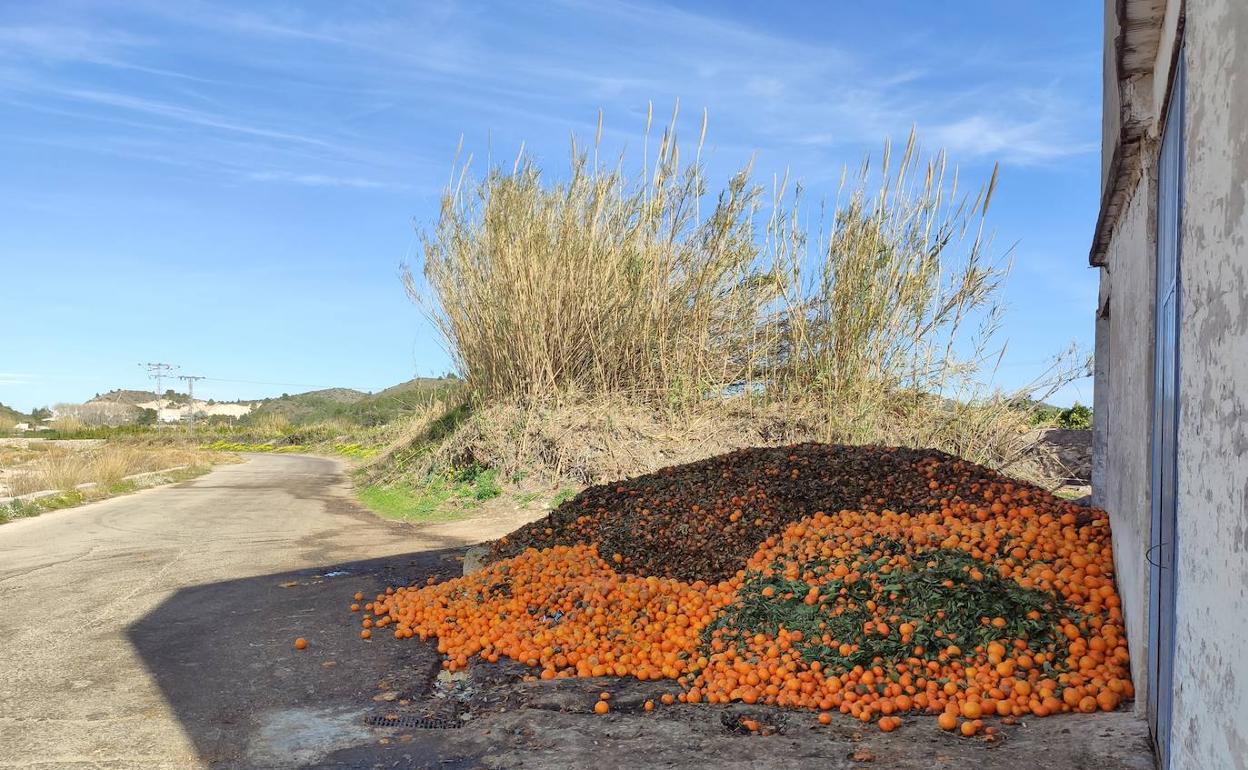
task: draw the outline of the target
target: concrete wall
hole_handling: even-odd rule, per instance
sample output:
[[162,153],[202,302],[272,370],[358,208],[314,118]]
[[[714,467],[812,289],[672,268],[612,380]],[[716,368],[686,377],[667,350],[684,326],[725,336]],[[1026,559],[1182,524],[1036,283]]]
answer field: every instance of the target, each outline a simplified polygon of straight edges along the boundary
[[1178,492],[1178,563],[1173,768],[1248,768],[1248,564],[1248,205],[1248,3],[1243,0],[1188,0],[1185,33],[1188,74],[1187,99],[1187,144],[1181,277],[1180,398]]
[[[1176,639],[1171,767],[1183,770],[1248,770],[1248,594],[1248,3],[1244,0],[1187,0],[1181,30],[1187,66],[1185,180],[1181,262]],[[1166,3],[1153,72],[1121,85],[1124,111],[1148,106],[1153,122],[1140,141],[1140,176],[1114,224],[1101,279],[1096,352],[1095,500],[1111,514],[1115,557],[1137,692],[1136,710],[1144,711],[1147,701],[1148,565],[1144,558],[1150,533],[1150,469],[1157,136],[1180,25],[1175,0]],[[1106,97],[1106,108],[1115,108],[1119,94]]]
[[[1137,695],[1146,694],[1147,630],[1149,571],[1145,557],[1150,531],[1150,434],[1153,382],[1152,364],[1154,311],[1152,300],[1154,289],[1153,165],[1148,163],[1114,229],[1102,274],[1103,311],[1109,315],[1098,323],[1094,439],[1104,443],[1095,447],[1101,482],[1094,499],[1111,517],[1117,579],[1132,660],[1132,673]],[[1135,700],[1136,710],[1144,712],[1146,695]]]

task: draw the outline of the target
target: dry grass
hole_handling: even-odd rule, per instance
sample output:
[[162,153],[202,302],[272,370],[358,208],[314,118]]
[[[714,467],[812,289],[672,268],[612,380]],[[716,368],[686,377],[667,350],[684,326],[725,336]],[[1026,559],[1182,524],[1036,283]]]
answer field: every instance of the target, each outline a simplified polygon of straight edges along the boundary
[[119,483],[125,476],[204,462],[204,455],[193,450],[172,448],[143,448],[117,444],[107,444],[86,449],[48,448],[38,453],[38,457],[16,468],[9,479],[11,494],[18,495],[47,490],[69,491],[82,484],[91,483],[109,486]]
[[63,415],[57,417],[50,422],[49,427],[60,433],[67,434],[71,434],[80,431],[87,426],[81,419],[71,415]]
[[459,430],[458,421],[469,413],[465,401],[432,400],[419,411],[392,429],[386,431],[387,439],[380,451],[363,463],[359,468],[366,476],[375,480],[392,479],[394,474],[417,470],[424,472],[432,470],[435,465],[453,465],[440,461],[445,448],[441,443]]
[[444,335],[472,393],[493,400],[540,400],[558,391],[591,395],[632,391],[647,399],[696,398],[701,389],[744,377],[747,363],[740,359],[742,341],[749,338],[762,307],[775,296],[752,226],[759,209],[760,191],[749,183],[748,168],[734,176],[712,207],[699,211],[708,187],[701,165],[680,166],[680,150],[670,127],[660,139],[655,162],[638,179],[591,163],[588,155],[573,148],[571,174],[565,182],[549,184],[533,160],[521,155],[510,172],[494,167],[472,190],[459,183],[444,198],[440,220],[424,242],[423,280],[406,272],[406,286]]
[[276,414],[264,414],[250,421],[247,427],[249,431],[258,435],[273,437],[279,437],[290,433],[292,428],[291,421],[284,416]]
[[[477,465],[495,469],[501,479],[545,486],[582,485],[612,481],[746,447],[783,445],[807,441],[839,441],[837,421],[828,410],[815,406],[746,400],[710,401],[681,410],[658,409],[621,395],[605,395],[587,399],[551,401],[540,405],[494,404],[471,411],[460,405],[457,419],[448,411],[411,425],[408,431],[361,468],[369,483],[391,483],[404,476],[428,476],[440,468]],[[955,425],[930,432],[928,445],[986,465],[1010,469],[1012,475],[1046,486],[1056,486],[1043,467],[1019,462],[1028,455],[1036,438],[1016,412],[994,410],[965,422],[946,415]],[[920,440],[902,441],[906,433],[898,427],[887,443],[916,446]],[[987,441],[983,437],[989,429],[996,431]]]
[[647,470],[652,462],[581,460],[561,442],[579,432],[584,442],[602,442],[600,458],[622,452],[617,429],[662,447],[668,435],[686,434],[698,457],[724,448],[807,438],[845,443],[879,443],[940,448],[998,469],[1017,461],[1031,398],[1041,400],[1086,368],[1087,360],[1068,350],[1042,380],[1010,394],[988,387],[1005,345],[998,340],[1000,287],[1008,272],[1007,255],[994,252],[984,224],[997,176],[964,195],[942,152],[924,156],[912,135],[899,155],[887,146],[876,164],[867,159],[855,173],[845,172],[837,200],[807,227],[800,186],[776,179],[768,196],[744,168],[714,195],[700,161],[701,139],[691,162],[682,166],[674,117],[638,176],[603,166],[573,144],[571,174],[552,184],[522,152],[510,169],[492,168],[477,182],[469,181],[470,158],[444,197],[440,220],[425,236],[422,273],[405,272],[406,288],[439,328],[466,379],[473,415],[441,446],[425,434],[438,420],[428,416],[375,462],[482,462],[505,472],[538,466],[588,481]]

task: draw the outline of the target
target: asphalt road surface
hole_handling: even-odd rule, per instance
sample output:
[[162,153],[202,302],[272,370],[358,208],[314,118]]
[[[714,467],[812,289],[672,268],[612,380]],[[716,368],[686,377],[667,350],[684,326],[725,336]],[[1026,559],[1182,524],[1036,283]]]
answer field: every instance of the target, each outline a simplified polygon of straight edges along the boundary
[[[0,768],[527,768],[697,768],[850,767],[1144,770],[1153,766],[1142,721],[1130,712],[1044,719],[1006,729],[993,745],[940,732],[931,717],[915,717],[889,735],[844,717],[821,727],[810,713],[770,711],[752,716],[778,724],[779,734],[765,737],[737,734],[734,707],[673,706],[646,713],[641,706],[671,684],[630,680],[525,681],[515,665],[473,665],[467,676],[442,677],[434,642],[359,637],[358,617],[347,611],[353,593],[460,574],[466,545],[507,533],[541,511],[509,511],[501,505],[469,520],[421,527],[383,521],[353,504],[341,465],[328,459],[288,455],[256,455],[192,481],[0,526]],[[602,689],[613,691],[611,715],[597,716],[590,711]],[[300,635],[310,641],[306,651],[292,648]]]
[[[341,464],[329,459],[292,455],[251,455],[244,464],[226,465],[192,481],[14,522],[0,527],[0,768],[190,768],[208,765],[251,767],[300,766],[337,747],[368,738],[347,703],[370,700],[383,667],[397,662],[358,654],[365,647],[345,610],[351,593],[406,579],[411,571],[455,573],[463,545],[505,533],[518,524],[499,517],[422,527],[383,521],[352,504]],[[363,659],[357,666],[326,655],[330,648]],[[310,649],[296,654],[291,644],[297,635],[309,638]]]

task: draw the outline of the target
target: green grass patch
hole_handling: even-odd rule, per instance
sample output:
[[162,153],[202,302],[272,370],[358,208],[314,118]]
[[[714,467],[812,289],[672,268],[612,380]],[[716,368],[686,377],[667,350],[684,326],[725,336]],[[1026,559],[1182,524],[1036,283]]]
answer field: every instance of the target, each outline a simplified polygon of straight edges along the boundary
[[536,492],[527,492],[514,495],[514,499],[517,504],[522,507],[525,507],[540,497],[540,494]]
[[242,452],[297,453],[307,451],[306,447],[297,444],[281,445],[270,443],[250,443],[218,440],[201,447],[213,451]]
[[339,443],[332,446],[334,452],[343,456],[354,459],[367,459],[377,454],[378,450],[376,447],[365,446],[357,443]]
[[18,519],[31,517],[49,511],[62,509],[79,505],[86,501],[86,497],[82,491],[73,491],[27,500],[15,500],[0,506],[0,524]]
[[357,491],[357,497],[363,504],[384,517],[403,521],[428,522],[446,521],[462,518],[483,502],[500,496],[503,491],[494,470],[474,465],[463,468],[447,470],[431,477],[422,485],[402,483],[367,485]]
[[[297,443],[289,444],[281,444],[270,442],[230,441],[223,438],[201,446],[205,450],[231,452],[280,453],[300,453],[314,451],[315,447]],[[336,454],[353,459],[368,459],[378,452],[378,448],[357,443],[336,443],[329,446],[329,450]]]
[[140,485],[135,480],[123,480],[107,486],[104,491],[108,497],[131,493],[140,489]]
[[466,493],[470,494],[472,498],[478,501],[483,501],[495,498],[502,494],[502,487],[498,481],[496,472],[491,469],[484,469],[479,466],[472,466],[468,469],[458,471],[452,476],[452,480],[461,494]]
[[462,517],[466,511],[447,508],[452,496],[449,488],[431,486],[422,489],[400,484],[396,485],[370,485],[357,490],[357,497],[364,505],[385,518],[416,522],[430,522],[451,521]]
[[572,488],[565,488],[561,490],[551,499],[550,506],[553,509],[557,508],[565,502],[575,497],[578,493],[576,489]]

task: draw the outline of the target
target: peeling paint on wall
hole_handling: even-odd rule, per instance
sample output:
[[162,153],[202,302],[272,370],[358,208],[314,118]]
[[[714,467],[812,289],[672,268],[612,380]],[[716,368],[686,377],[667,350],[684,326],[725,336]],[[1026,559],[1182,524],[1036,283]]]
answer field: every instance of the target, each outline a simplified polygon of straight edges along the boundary
[[1149,571],[1145,556],[1149,541],[1151,486],[1150,423],[1152,411],[1152,389],[1154,242],[1150,211],[1153,187],[1151,164],[1141,176],[1117,224],[1106,253],[1106,269],[1102,271],[1103,291],[1108,297],[1108,317],[1098,328],[1097,353],[1109,358],[1107,366],[1096,368],[1095,392],[1100,395],[1101,409],[1094,413],[1097,420],[1104,422],[1102,487],[1095,492],[1098,503],[1109,513],[1114,541],[1115,568],[1132,659],[1133,683],[1137,692],[1136,709],[1142,713],[1145,708]]
[[[1248,770],[1248,544],[1248,3],[1243,0],[1187,0],[1182,40],[1187,63],[1186,144],[1181,270],[1176,636],[1171,767],[1183,770]],[[1143,168],[1113,227],[1101,275],[1103,311],[1097,321],[1097,355],[1108,357],[1096,366],[1098,501],[1111,515],[1119,585],[1141,712],[1146,704],[1149,572],[1144,555],[1150,539],[1150,456],[1153,377],[1156,125],[1139,148]],[[1168,57],[1159,56],[1153,84],[1168,77]],[[1179,28],[1177,23],[1162,31],[1173,38]]]
[[1175,768],[1248,769],[1248,675],[1242,668],[1248,657],[1248,253],[1245,249],[1248,225],[1248,4],[1239,0],[1201,0],[1188,3],[1185,36],[1188,71],[1188,115],[1182,274],[1178,514],[1178,570],[1175,726],[1173,764]]

